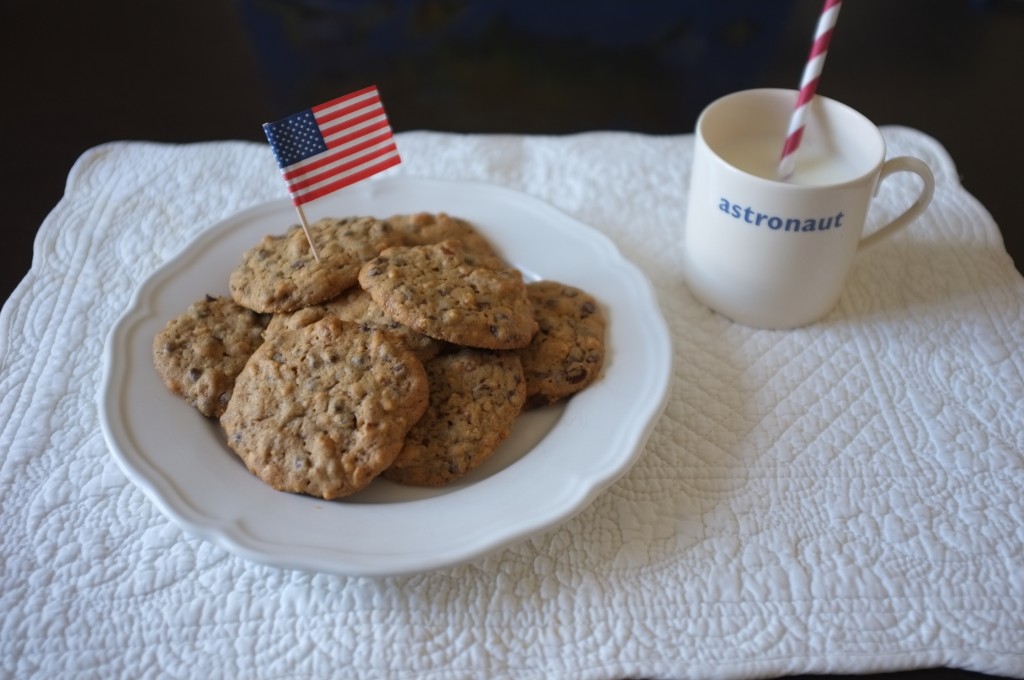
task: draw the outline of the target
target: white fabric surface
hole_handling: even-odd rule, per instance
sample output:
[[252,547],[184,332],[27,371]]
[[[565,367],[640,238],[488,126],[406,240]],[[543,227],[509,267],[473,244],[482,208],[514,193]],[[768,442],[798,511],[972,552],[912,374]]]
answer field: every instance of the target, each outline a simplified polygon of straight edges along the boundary
[[[953,163],[936,141],[911,129],[885,128],[890,153],[923,157],[937,173],[937,192],[928,216],[859,259],[839,307],[821,324],[790,332],[755,331],[731,323],[700,306],[681,284],[681,235],[693,137],[597,133],[560,137],[401,133],[402,174],[488,181],[534,194],[609,235],[651,277],[674,336],[675,378],[671,401],[636,467],[580,514],[545,534],[470,564],[407,578],[349,578],[280,570],[249,562],[176,527],[119,471],[100,434],[96,401],[105,336],[140,281],[206,226],[240,209],[284,194],[269,148],[241,141],[178,146],[119,142],[91,150],[72,168],[65,196],[39,230],[32,269],[0,315],[0,523],[0,675],[5,677],[400,678],[741,678],[808,672],[865,672],[946,665],[1024,678],[1024,288],[989,214],[960,187]],[[913,198],[915,179],[887,181],[870,219],[874,225]]]

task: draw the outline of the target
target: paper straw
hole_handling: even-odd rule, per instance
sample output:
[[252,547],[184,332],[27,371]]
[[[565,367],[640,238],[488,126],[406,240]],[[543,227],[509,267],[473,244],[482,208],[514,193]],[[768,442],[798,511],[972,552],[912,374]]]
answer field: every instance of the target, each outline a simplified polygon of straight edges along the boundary
[[801,80],[797,102],[790,120],[779,166],[779,175],[782,180],[791,176],[794,170],[796,152],[799,148],[805,127],[805,121],[808,107],[814,97],[820,78],[833,32],[841,6],[841,0],[825,0],[815,33],[810,53]]

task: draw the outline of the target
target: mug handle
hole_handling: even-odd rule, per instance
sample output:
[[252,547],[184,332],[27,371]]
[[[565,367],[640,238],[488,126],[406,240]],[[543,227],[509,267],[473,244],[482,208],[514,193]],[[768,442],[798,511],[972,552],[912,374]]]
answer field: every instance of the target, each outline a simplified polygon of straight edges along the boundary
[[875,189],[875,196],[883,180],[892,173],[899,172],[911,172],[918,175],[923,181],[923,188],[917,199],[907,210],[887,224],[860,240],[858,247],[858,252],[867,249],[895,233],[915,219],[929,206],[934,193],[934,176],[929,167],[921,160],[907,156],[902,156],[887,160],[882,166]]

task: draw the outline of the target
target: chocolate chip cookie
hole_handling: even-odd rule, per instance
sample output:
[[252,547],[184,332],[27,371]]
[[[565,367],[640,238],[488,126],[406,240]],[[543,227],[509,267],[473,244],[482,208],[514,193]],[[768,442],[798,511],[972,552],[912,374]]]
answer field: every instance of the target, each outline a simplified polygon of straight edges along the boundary
[[253,473],[275,489],[330,499],[346,496],[362,489],[394,462],[412,425],[419,420],[428,404],[428,382],[422,363],[381,330],[366,329],[331,316],[294,331],[281,332],[268,336],[237,378],[234,393],[220,421],[226,433],[226,441]]
[[433,245],[389,248],[362,266],[359,275],[359,283],[383,309],[387,316],[426,335],[459,345],[490,349],[515,349],[527,346],[537,329],[521,272],[503,265],[497,258],[477,256],[466,252],[460,240],[447,240]]
[[519,351],[526,379],[527,409],[547,405],[568,397],[593,383],[598,377],[604,363],[606,319],[597,302],[591,295],[575,287],[553,281],[538,281],[527,284],[527,293],[540,328],[528,346]]
[[508,435],[525,402],[525,384],[521,363],[516,353],[464,348],[452,354],[443,354],[425,363],[430,389],[429,405],[425,414],[407,435],[405,443],[394,463],[383,474],[384,478],[407,485],[436,487],[444,485],[471,471],[485,461]]
[[230,275],[229,285],[232,296],[237,303],[259,312],[274,313],[288,312],[330,300],[356,283],[359,270],[363,263],[379,254],[383,249],[401,242],[392,226],[386,222],[369,217],[353,217],[341,219],[326,218],[310,224],[310,232],[320,254],[320,262],[316,261],[301,226],[295,224],[283,235],[267,235],[256,245],[244,253],[241,262]]
[[187,310],[173,319],[155,336],[152,348],[155,367],[163,382],[173,394],[181,397],[207,417],[218,417],[227,406],[237,376],[249,358],[263,342],[262,334],[269,321],[268,316],[258,314],[239,305],[229,298],[208,296],[189,306]]
[[482,257],[498,257],[497,251],[487,238],[469,222],[463,219],[453,217],[445,213],[435,213],[420,212],[411,214],[391,216],[386,221],[393,226],[401,239],[402,245],[411,246],[436,244],[449,239],[459,240],[463,245],[464,251]]
[[353,322],[365,327],[376,327],[387,332],[412,352],[422,361],[430,360],[440,352],[446,343],[418,332],[388,317],[367,292],[356,286],[346,291],[336,298],[323,304],[303,308],[294,312],[273,315],[264,335],[269,335],[284,329],[294,330],[318,321],[326,316],[333,315],[345,321]]

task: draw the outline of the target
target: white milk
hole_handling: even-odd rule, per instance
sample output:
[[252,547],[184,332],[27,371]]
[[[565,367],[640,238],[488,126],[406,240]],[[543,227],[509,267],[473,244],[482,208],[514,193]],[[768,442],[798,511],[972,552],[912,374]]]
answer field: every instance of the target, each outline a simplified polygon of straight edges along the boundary
[[[827,150],[806,142],[796,152],[794,173],[785,182],[805,186],[818,186],[840,183],[853,179],[859,174],[852,164],[831,150]],[[746,172],[769,180],[779,180],[778,170],[783,140],[775,137],[758,137],[754,138],[740,138],[729,143],[716,145],[715,151],[729,164]]]

